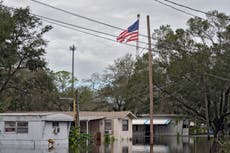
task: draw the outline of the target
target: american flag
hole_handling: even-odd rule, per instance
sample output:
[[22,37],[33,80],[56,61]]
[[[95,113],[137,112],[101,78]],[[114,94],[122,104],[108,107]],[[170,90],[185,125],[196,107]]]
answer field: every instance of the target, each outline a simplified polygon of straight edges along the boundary
[[122,43],[123,42],[137,41],[138,39],[139,30],[138,32],[139,28],[139,21],[138,19],[135,23],[128,27],[129,28],[125,30],[121,33],[120,34],[117,38],[117,41]]

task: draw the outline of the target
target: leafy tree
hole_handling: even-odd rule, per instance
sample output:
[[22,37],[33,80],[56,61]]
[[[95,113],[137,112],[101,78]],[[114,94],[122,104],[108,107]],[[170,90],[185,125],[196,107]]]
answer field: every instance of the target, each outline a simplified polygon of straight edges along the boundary
[[44,47],[46,46],[46,41],[42,38],[43,34],[50,30],[52,28],[49,26],[43,26],[41,21],[38,18],[31,15],[28,8],[24,9],[12,9],[4,6],[0,3],[0,79],[0,96],[4,95],[6,90],[13,88],[15,84],[12,80],[17,78],[17,72],[21,69],[27,69],[31,71],[36,71],[36,70],[44,68],[46,63],[43,57],[45,55],[45,51]]
[[[158,58],[159,67],[163,70],[162,75],[164,79],[164,84],[159,85],[157,79],[154,79],[156,85],[163,93],[169,96],[172,102],[180,108],[180,112],[188,115],[199,120],[207,125],[210,125],[214,133],[214,137],[218,137],[224,130],[225,122],[230,115],[229,95],[230,91],[230,75],[229,71],[230,67],[230,50],[229,52],[230,44],[230,30],[229,17],[222,13],[218,13],[217,11],[212,11],[210,16],[207,16],[207,21],[199,18],[191,18],[188,22],[188,29],[179,29],[173,30],[168,26],[163,26],[154,32],[155,39],[157,40],[157,51],[159,51],[159,60]],[[160,85],[165,85],[167,88],[161,88]]]
[[101,95],[105,97],[108,104],[111,104],[113,108],[113,110],[118,111],[126,110],[127,100],[127,86],[132,75],[133,71],[134,62],[131,55],[127,54],[125,57],[118,59],[115,61],[114,65],[110,65],[107,69],[103,75],[104,81],[103,79],[105,85],[100,91]]
[[8,106],[8,108],[4,110],[13,111],[29,111],[60,110],[62,105],[61,105],[58,100],[58,93],[56,88],[53,82],[52,74],[47,70],[47,71],[42,70],[31,72],[29,70],[25,69],[21,69],[21,70],[17,72],[17,77],[15,77],[11,80],[16,83],[15,84],[13,88],[11,88],[5,92],[3,92],[8,94],[5,94],[11,98],[7,102],[5,98],[4,97],[2,101],[3,107],[6,103],[6,106]]
[[43,38],[43,34],[49,31],[52,28],[49,26],[43,26],[42,22],[36,17],[31,15],[28,8],[24,9],[15,9],[4,6],[0,2],[0,102],[0,111],[12,110],[13,111],[45,110],[52,109],[52,110],[57,109],[53,104],[56,102],[57,94],[56,88],[53,83],[53,78],[49,70],[46,69],[46,63],[43,57],[45,54],[45,47],[47,43]]
[[[55,82],[57,86],[57,87],[61,93],[68,92],[66,91],[70,90],[70,88],[72,84],[72,74],[70,72],[66,71],[59,71],[55,73],[54,74],[55,78]],[[76,77],[74,81],[78,80],[76,79]]]
[[108,105],[98,93],[98,91],[87,86],[82,86],[77,89],[78,93],[78,99],[81,111],[99,111],[97,110],[104,111],[102,110],[107,111],[110,109]]

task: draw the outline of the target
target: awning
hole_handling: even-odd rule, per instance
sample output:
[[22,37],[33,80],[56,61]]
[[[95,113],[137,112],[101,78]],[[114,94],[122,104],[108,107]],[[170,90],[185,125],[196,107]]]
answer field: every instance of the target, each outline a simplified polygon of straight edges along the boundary
[[[149,125],[150,124],[150,120],[148,119],[134,119],[133,121],[132,119],[132,124],[135,125]],[[153,119],[153,124],[156,125],[168,125],[169,124],[171,120],[169,119]]]

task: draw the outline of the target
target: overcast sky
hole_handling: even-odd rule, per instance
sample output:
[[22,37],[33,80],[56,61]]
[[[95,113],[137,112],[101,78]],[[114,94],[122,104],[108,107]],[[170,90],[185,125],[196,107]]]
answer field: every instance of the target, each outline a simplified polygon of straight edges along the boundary
[[[103,71],[108,65],[113,63],[115,59],[123,56],[128,53],[135,55],[136,54],[135,47],[132,47],[81,33],[61,27],[53,25],[53,29],[44,36],[49,42],[46,51],[47,51],[46,60],[50,69],[54,71],[66,70],[71,72],[71,52],[68,50],[70,45],[75,44],[77,48],[75,59],[75,75],[80,79],[88,79],[92,73],[98,72],[99,73]],[[174,28],[181,27],[186,28],[186,22],[191,16],[184,14],[173,9],[158,3],[153,0],[38,0],[40,1],[78,14],[83,16],[101,21],[124,29],[131,25],[136,19],[138,12],[141,16],[140,21],[140,33],[147,35],[146,34],[146,15],[150,15],[151,31],[157,28],[161,25],[169,24]],[[52,9],[35,3],[29,0],[4,0],[3,4],[14,7],[24,7],[29,6],[32,12],[32,13],[40,15],[85,27],[100,31],[102,31],[116,35],[120,34],[121,30],[116,29],[104,26]],[[175,2],[205,11],[216,10],[223,12],[230,16],[230,0],[173,0]],[[205,17],[203,14],[190,11],[189,12],[201,17]],[[147,41],[145,38],[139,38],[143,41]]]

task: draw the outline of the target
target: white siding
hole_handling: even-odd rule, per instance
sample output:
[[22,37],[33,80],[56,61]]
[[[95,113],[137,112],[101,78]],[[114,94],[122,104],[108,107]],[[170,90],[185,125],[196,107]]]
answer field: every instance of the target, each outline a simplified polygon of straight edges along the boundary
[[[46,145],[46,147],[48,143],[48,139],[54,139],[55,143],[55,145],[63,144],[67,144],[68,147],[68,140],[69,132],[70,122],[65,121],[61,121],[59,122],[60,132],[56,134],[54,133],[53,132],[52,122],[48,121],[43,121],[44,116],[27,116],[23,115],[25,116],[0,116],[0,144],[14,144],[19,145],[21,144],[28,145],[29,149],[32,145],[32,147],[43,145]],[[5,121],[27,121],[28,123],[28,133],[15,133],[17,132],[7,133],[5,131]]]

